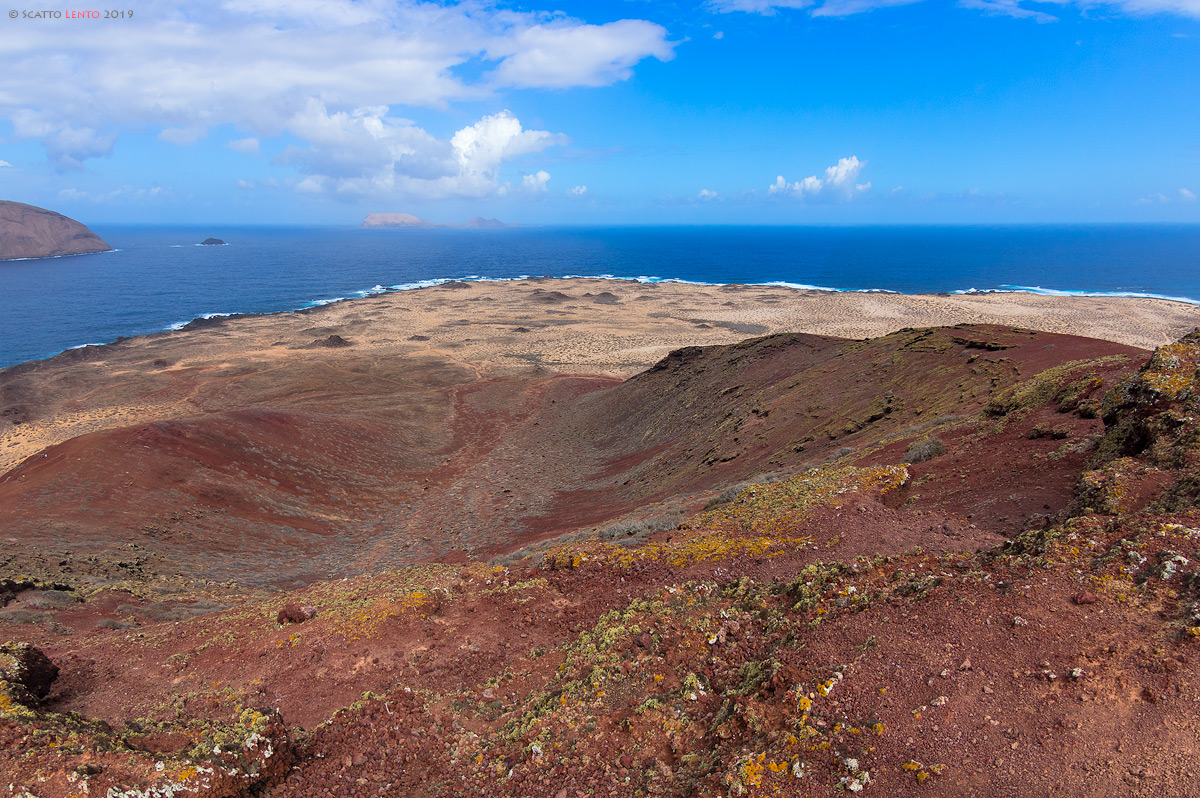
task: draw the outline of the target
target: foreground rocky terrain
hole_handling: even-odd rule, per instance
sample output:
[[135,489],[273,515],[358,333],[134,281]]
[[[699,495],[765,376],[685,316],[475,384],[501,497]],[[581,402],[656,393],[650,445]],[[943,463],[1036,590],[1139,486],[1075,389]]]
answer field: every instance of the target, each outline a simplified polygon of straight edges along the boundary
[[34,421],[41,385],[88,403],[107,390],[196,403],[204,412],[99,429],[47,447],[0,476],[0,596],[0,791],[49,798],[68,796],[836,795],[1195,795],[1200,707],[1200,578],[1198,336],[1149,352],[1120,344],[998,326],[909,329],[864,341],[792,333],[674,352],[629,380],[535,369],[491,374],[428,354],[389,359],[346,351],[189,374],[166,363],[119,384],[55,361],[3,375]]
[[0,260],[49,257],[107,251],[112,248],[82,224],[53,211],[17,202],[0,201]]

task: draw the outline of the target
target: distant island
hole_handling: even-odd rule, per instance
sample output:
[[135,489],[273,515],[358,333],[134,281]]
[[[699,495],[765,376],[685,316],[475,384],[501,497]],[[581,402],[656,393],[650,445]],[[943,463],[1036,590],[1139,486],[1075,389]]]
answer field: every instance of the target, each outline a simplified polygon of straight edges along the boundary
[[360,227],[368,229],[384,228],[397,229],[440,228],[496,229],[517,227],[520,225],[504,223],[498,220],[475,217],[464,223],[439,224],[427,221],[409,213],[372,213],[367,215]]
[[42,208],[13,201],[0,201],[0,260],[47,257],[107,251],[113,249],[81,223],[55,212]]
[[209,246],[226,245],[226,242],[220,239],[210,237],[201,242],[200,241],[200,245]]

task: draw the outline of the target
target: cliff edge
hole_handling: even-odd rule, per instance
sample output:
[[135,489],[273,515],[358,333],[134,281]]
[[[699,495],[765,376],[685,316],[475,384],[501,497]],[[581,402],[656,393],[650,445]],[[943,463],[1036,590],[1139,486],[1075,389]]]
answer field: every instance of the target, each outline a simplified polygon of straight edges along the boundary
[[45,257],[107,251],[112,248],[81,223],[52,211],[18,202],[0,201],[0,260]]

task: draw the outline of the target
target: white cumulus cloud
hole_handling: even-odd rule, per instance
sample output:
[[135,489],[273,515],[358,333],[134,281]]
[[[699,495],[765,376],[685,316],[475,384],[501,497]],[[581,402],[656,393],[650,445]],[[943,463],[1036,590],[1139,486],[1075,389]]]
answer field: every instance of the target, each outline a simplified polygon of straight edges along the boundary
[[711,200],[716,198],[719,196],[718,192],[712,190],[706,189],[702,189],[697,195],[699,199],[704,200]]
[[522,188],[526,193],[534,195],[540,195],[548,192],[547,184],[550,178],[550,174],[543,170],[540,170],[533,174],[524,175],[522,181]]
[[0,160],[0,168],[9,167],[11,167],[11,165],[8,161]]
[[1196,194],[1187,188],[1179,188],[1179,194],[1182,201],[1191,202],[1196,201]]
[[572,196],[580,197],[586,195],[588,192],[588,187],[585,185],[580,185],[569,188],[567,193]]
[[624,20],[596,25],[558,15],[510,10],[474,1],[450,4],[417,0],[229,0],[216,4],[197,0],[165,0],[136,22],[136,35],[97,35],[93,25],[0,25],[0,50],[5,56],[0,75],[0,119],[10,119],[17,139],[42,140],[50,159],[61,169],[79,168],[86,159],[109,155],[121,130],[159,130],[162,140],[182,144],[194,143],[216,125],[231,125],[243,135],[261,139],[280,135],[315,102],[333,115],[368,108],[405,106],[444,109],[454,102],[487,100],[497,88],[562,88],[605,85],[628,78],[636,65],[645,58],[671,59],[676,45],[662,26],[643,20]]
[[508,193],[499,176],[503,162],[570,142],[566,136],[545,131],[524,129],[517,118],[505,110],[458,130],[449,140],[438,139],[408,120],[389,117],[385,106],[362,108],[347,112],[331,112],[314,99],[286,123],[287,130],[309,143],[307,147],[291,146],[275,161],[297,167],[307,177],[296,184],[296,190],[305,193],[333,193],[347,196],[396,195],[431,198],[496,196]]
[[768,195],[791,196],[809,200],[842,201],[849,200],[870,190],[871,182],[856,183],[858,176],[867,163],[854,156],[839,159],[838,163],[825,169],[823,177],[811,176],[790,183],[781,175],[777,176],[776,181],[768,186]]

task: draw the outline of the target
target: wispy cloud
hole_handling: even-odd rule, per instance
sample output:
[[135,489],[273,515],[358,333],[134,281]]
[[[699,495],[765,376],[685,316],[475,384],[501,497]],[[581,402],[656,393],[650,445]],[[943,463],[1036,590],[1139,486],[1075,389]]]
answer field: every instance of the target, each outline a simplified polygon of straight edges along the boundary
[[815,4],[815,0],[711,0],[707,4],[709,8],[721,13],[740,12],[753,13],[765,15],[775,15],[779,9],[798,9],[807,8]]
[[502,60],[490,77],[495,85],[528,88],[565,88],[577,86],[601,86],[628,79],[635,64],[650,55],[666,62],[674,57],[674,45],[666,40],[666,29],[648,21],[626,19],[602,25],[536,25],[516,31],[486,47],[488,56]]
[[811,11],[813,17],[841,17],[864,13],[887,7],[906,5],[922,1],[920,0],[827,0]]
[[702,189],[697,195],[700,200],[712,200],[718,198],[719,192],[707,189]]
[[1057,22],[1057,18],[1051,14],[1038,10],[1025,8],[1020,5],[1021,0],[959,0],[959,4],[963,7],[978,10],[989,16],[1002,16],[1021,19],[1029,19],[1041,23]]
[[85,201],[100,204],[112,202],[145,201],[159,201],[168,200],[174,197],[173,192],[168,188],[157,186],[149,188],[136,188],[127,184],[110,191],[96,193],[84,191],[71,187],[63,189],[58,192],[59,199],[65,201]]
[[249,137],[229,141],[227,145],[230,149],[241,154],[249,156],[256,156],[260,155],[260,143],[258,139],[253,137]]
[[1159,192],[1144,196],[1137,200],[1138,204],[1164,204],[1171,203],[1176,201],[1188,203],[1196,201],[1196,194],[1191,190],[1185,187],[1180,187],[1174,196]]
[[580,185],[569,188],[567,192],[570,196],[581,197],[588,193],[588,187],[585,185]]
[[[806,9],[812,16],[848,16],[890,7],[915,3],[924,0],[710,0],[707,7],[721,13],[742,12],[772,16],[782,10]],[[1200,18],[1200,0],[1047,0],[1065,6],[1072,5],[1082,9],[1102,8],[1131,15],[1164,14]],[[1028,0],[959,0],[960,6],[981,11],[987,15],[1029,19],[1038,22],[1054,22],[1058,19],[1046,11],[1027,7]]]

